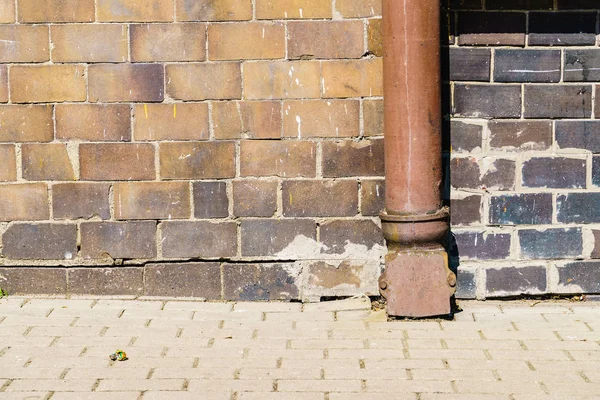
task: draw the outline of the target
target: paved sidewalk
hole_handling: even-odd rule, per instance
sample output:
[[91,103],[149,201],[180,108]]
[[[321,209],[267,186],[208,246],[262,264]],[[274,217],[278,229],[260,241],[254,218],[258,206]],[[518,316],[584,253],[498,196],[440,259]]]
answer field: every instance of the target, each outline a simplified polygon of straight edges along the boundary
[[[185,301],[90,299],[53,299],[8,297],[0,300],[0,399],[160,399],[251,400],[290,399],[307,400],[466,399],[600,399],[600,303],[538,302],[460,302],[464,311],[456,315],[456,320],[402,321],[387,322],[383,312],[371,312],[369,299],[352,299],[334,302],[302,305],[298,303],[209,303]],[[125,350],[130,360],[112,362],[108,356],[117,349]]]

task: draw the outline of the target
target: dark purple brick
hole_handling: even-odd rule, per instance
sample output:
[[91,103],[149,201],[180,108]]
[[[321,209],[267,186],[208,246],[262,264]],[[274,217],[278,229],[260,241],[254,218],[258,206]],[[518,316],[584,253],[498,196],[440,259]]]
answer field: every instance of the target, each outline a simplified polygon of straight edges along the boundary
[[452,47],[449,51],[449,59],[450,63],[449,70],[449,78],[453,81],[490,81],[490,69],[491,49],[465,48],[460,48]]
[[550,224],[552,221],[552,194],[547,193],[526,194],[494,196],[491,197],[489,215],[491,225],[518,225],[525,224],[529,225],[544,224]]
[[314,220],[306,219],[285,219],[281,220],[271,219],[250,219],[248,220],[243,220],[241,224],[242,256],[273,256],[285,249],[298,237],[308,238],[316,241],[316,224]]
[[[480,0],[449,0],[449,8],[454,10],[465,9],[474,10],[478,10],[482,9],[482,1]],[[447,0],[442,3],[444,4],[448,2]]]
[[504,45],[521,46],[525,46],[526,18],[526,13],[504,12],[459,12],[457,28],[460,45],[479,45],[500,46]]
[[112,296],[131,295],[138,296],[143,295],[143,267],[116,267],[106,268],[90,267],[88,268],[74,268],[68,270],[68,288],[69,294],[84,295],[108,295]]
[[549,10],[553,9],[553,0],[486,0],[486,9],[489,10]]
[[17,224],[9,226],[2,237],[3,247],[2,252],[3,256],[13,259],[71,260],[77,256],[77,227],[73,224],[45,224]]
[[558,0],[558,10],[597,10],[600,6],[597,0]]
[[600,80],[600,50],[594,49],[580,49],[576,50],[565,50],[564,81],[596,81]]
[[455,295],[456,299],[476,299],[476,288],[477,290],[476,276],[474,271],[467,270],[459,267],[457,271],[457,287]]
[[502,259],[509,257],[511,245],[511,234],[495,233],[471,232],[454,232],[459,258],[477,259],[481,260]]
[[193,187],[194,206],[195,208],[194,213],[195,217],[200,219],[209,218],[224,218],[229,216],[229,201],[227,193],[227,186],[225,182],[194,182]]
[[600,230],[592,230],[592,232],[594,236],[594,247],[591,254],[591,258],[596,259],[600,258]]
[[146,265],[145,270],[145,294],[149,296],[190,297],[197,297],[209,300],[221,300],[221,277],[220,264],[215,262],[201,262],[199,263],[186,263],[152,264]]
[[356,245],[365,246],[365,250],[369,250],[378,245],[384,245],[385,243],[381,229],[371,220],[334,220],[321,224],[320,229],[320,242],[328,248],[327,253],[342,254],[346,250],[347,246],[354,246]]
[[521,116],[521,87],[512,85],[480,85],[456,84],[454,94],[454,116],[459,117],[488,118],[517,118]]
[[596,41],[596,13],[586,13],[556,12],[533,12],[529,14],[529,45],[543,46],[594,45]]
[[600,156],[594,156],[592,159],[592,184],[595,186],[600,186]]
[[299,277],[300,269],[293,264],[273,263],[265,263],[261,264],[225,264],[223,267],[223,274],[224,296],[225,300],[242,301],[255,301],[294,300],[299,299]]
[[462,157],[460,158],[453,158],[450,160],[451,184],[454,188],[468,188],[473,189],[481,187],[480,168],[477,159],[470,157]]
[[483,159],[483,166],[487,165],[489,167],[481,179],[484,188],[498,190],[510,190],[514,189],[515,183],[515,174],[516,168],[514,160],[502,159],[494,159],[489,157]]
[[67,269],[59,267],[0,267],[0,275],[2,278],[0,285],[9,295],[23,295],[40,294],[63,295],[67,294]]
[[562,194],[557,196],[557,221],[563,223],[582,223],[586,224],[593,223],[600,223],[600,193],[570,193],[566,194]]
[[600,152],[600,121],[557,121],[555,135],[557,143],[561,149],[569,148],[584,149],[596,153]]
[[559,275],[559,285],[563,287],[559,290],[564,293],[565,289],[572,288],[571,293],[600,293],[600,262],[596,261],[576,261],[578,262],[569,263],[563,266],[557,266],[557,270]]
[[237,222],[224,222],[214,223],[206,221],[166,221],[161,224],[162,228],[162,245],[164,257],[171,258],[219,258],[232,257],[237,254]]
[[525,267],[506,267],[490,269],[486,269],[486,296],[490,297],[510,295],[529,294],[537,294],[545,292],[547,287],[547,272],[545,267],[541,266],[529,266]]
[[586,184],[586,160],[568,158],[557,157],[553,158],[533,158],[523,163],[522,176],[523,174],[523,187],[568,188],[585,188]]
[[583,245],[582,233],[580,228],[571,228],[567,229],[548,229],[541,231],[533,229],[525,229],[518,232],[519,241],[521,252],[521,257],[532,259],[551,259],[572,258],[581,256]]
[[459,152],[464,151],[469,152],[482,147],[482,135],[483,127],[480,125],[470,124],[458,121],[451,121],[451,152]]
[[477,224],[481,223],[481,196],[477,195],[473,195],[460,199],[451,199],[451,222],[452,226]]
[[567,86],[545,85],[526,85],[524,94],[525,98],[525,110],[524,114],[525,118],[590,118],[592,105],[592,86]]
[[494,82],[559,82],[561,77],[561,52],[558,50],[520,50],[498,49],[495,53]]
[[490,146],[494,149],[501,149],[506,150],[507,148],[517,150],[544,150],[550,148],[552,141],[552,125],[550,121],[491,121],[487,124],[490,131]]

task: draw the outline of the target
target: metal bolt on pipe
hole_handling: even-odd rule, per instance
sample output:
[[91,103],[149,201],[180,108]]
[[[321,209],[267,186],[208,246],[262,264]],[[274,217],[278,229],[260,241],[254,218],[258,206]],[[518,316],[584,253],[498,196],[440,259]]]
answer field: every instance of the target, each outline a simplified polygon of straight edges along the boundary
[[424,317],[451,313],[450,300],[455,290],[456,276],[449,270],[447,253],[440,243],[447,235],[449,224],[449,210],[443,206],[441,198],[442,165],[441,146],[441,83],[440,60],[440,0],[383,0],[384,98],[386,190],[385,209],[381,216],[383,230],[389,248],[385,271],[380,279],[380,291],[387,301],[388,314],[393,316]]

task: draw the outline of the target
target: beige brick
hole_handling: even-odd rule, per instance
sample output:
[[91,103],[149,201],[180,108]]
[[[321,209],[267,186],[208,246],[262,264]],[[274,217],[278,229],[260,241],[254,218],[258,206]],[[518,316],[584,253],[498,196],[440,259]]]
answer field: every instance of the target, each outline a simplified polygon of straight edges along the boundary
[[358,200],[358,182],[351,180],[338,181],[326,180],[304,180],[300,181],[284,181],[282,189],[283,203],[283,215],[296,217],[319,216],[353,216],[357,214]]
[[8,86],[8,70],[7,66],[3,65],[1,66],[0,67],[0,103],[4,103],[8,102],[9,97]]
[[[240,138],[261,139],[279,138],[281,135],[281,106],[280,102],[270,101],[244,101],[240,102],[217,102],[213,103],[213,123],[215,138],[220,139],[236,139]],[[237,114],[237,118],[231,116]]]
[[48,105],[9,105],[5,106],[0,106],[0,121],[3,121],[0,125],[0,142],[45,142],[52,141],[54,134],[52,115],[52,106]]
[[190,190],[189,183],[185,182],[137,182],[133,183],[116,183],[114,186],[114,197],[115,219],[168,219],[189,218],[191,213],[190,202]]
[[367,38],[368,42],[367,44],[369,52],[378,57],[383,57],[383,48],[382,19],[370,19],[368,23],[367,34]]
[[358,20],[352,21],[301,21],[288,23],[288,53],[290,58],[299,58],[305,56],[309,56],[317,58],[359,58],[365,53],[364,44],[364,25],[362,21]]
[[126,25],[108,24],[69,24],[65,25],[51,25],[51,34],[53,46],[52,51],[52,58],[54,62],[85,62],[89,63],[100,62],[125,62],[128,58],[128,34]]
[[86,180],[154,180],[156,176],[155,167],[155,150],[153,145],[149,144],[106,144],[81,144],[79,149],[80,151],[80,159],[81,179]]
[[233,391],[242,392],[256,391],[263,392],[268,392],[272,390],[273,381],[267,380],[234,380],[216,379],[210,380],[194,379],[189,381],[189,391],[192,392],[235,392]]
[[46,184],[38,183],[33,184],[26,184],[0,185],[0,221],[33,220],[43,220],[49,218],[49,213],[47,188]]
[[59,180],[66,181],[75,179],[74,170],[68,155],[66,145],[57,143],[50,144],[24,144],[22,147],[22,160],[23,178],[27,180],[33,180],[37,181],[48,180]]
[[221,0],[217,1],[213,0],[176,0],[177,21],[222,21],[251,20],[253,12],[251,0]]
[[0,181],[12,181],[16,180],[16,157],[15,146],[10,144],[0,144],[0,160],[4,160],[0,164]]
[[95,379],[81,380],[75,380],[53,379],[46,380],[38,379],[30,380],[24,379],[22,380],[15,380],[6,391],[11,392],[21,392],[29,390],[35,387],[37,392],[46,391],[60,391],[90,392],[95,382]]
[[382,0],[336,0],[335,6],[337,11],[344,17],[348,18],[378,16],[382,14]]
[[323,177],[329,177],[370,176],[380,176],[384,175],[384,145],[382,139],[374,139],[372,140],[362,140],[358,142],[351,140],[347,140],[323,143]]
[[110,218],[109,197],[110,185],[106,183],[66,183],[62,184],[57,184],[52,186],[53,210],[53,219],[75,219],[84,218],[88,219],[96,216],[104,220]]
[[383,100],[379,99],[375,100],[366,100],[363,102],[364,136],[382,136],[383,134],[384,123],[383,106]]
[[332,18],[332,8],[330,0],[256,0],[256,17],[259,19],[281,19],[288,18],[292,19],[305,18]]
[[283,105],[284,111],[283,123],[284,137],[296,137],[300,138],[321,137],[355,137],[359,136],[360,130],[360,106],[359,101],[353,100],[305,100],[303,101],[285,101]]
[[316,152],[315,143],[304,141],[242,141],[240,154],[241,172],[241,176],[278,176],[286,178],[297,177],[314,177],[316,173]]
[[56,139],[71,140],[102,141],[128,141],[131,139],[130,116],[130,106],[126,104],[57,104],[55,107],[56,129]]
[[278,381],[278,391],[283,392],[313,392],[317,391],[322,392],[360,392],[362,385],[361,380],[352,380],[348,379],[340,380],[311,380],[307,379],[303,380],[289,380],[283,379]]
[[285,31],[283,23],[273,23],[251,22],[249,23],[223,24],[211,24],[208,29],[208,49],[209,59],[214,60],[264,59],[276,59],[285,57]]
[[50,60],[49,43],[49,30],[47,26],[39,25],[35,26],[19,25],[0,25],[0,62],[6,63],[15,62],[44,62]]
[[[109,257],[114,259],[123,258],[152,258],[156,257],[156,244],[155,239],[157,227],[155,221],[130,221],[126,222],[85,222],[81,224],[81,253],[82,257],[87,258],[99,259]],[[100,320],[90,321],[81,321],[78,326],[111,326],[110,321]],[[117,320],[113,320],[111,324],[117,324]],[[131,324],[131,320],[127,323]]]
[[0,0],[0,23],[11,23],[15,22],[15,4],[14,0]]
[[18,0],[18,12],[19,22],[33,23],[56,22],[92,22],[95,18],[95,9],[94,0]]
[[123,101],[130,102],[161,102],[164,98],[164,77],[163,66],[159,64],[99,64],[88,66],[89,92],[89,100],[92,102],[118,102]]
[[131,44],[131,57],[133,62],[156,61],[203,61],[206,57],[206,24],[202,23],[183,23],[181,24],[136,24],[130,26]]
[[383,96],[382,73],[382,58],[374,58],[372,59],[364,59],[353,61],[329,61],[323,62],[322,68],[323,80],[323,97],[358,97],[379,96]]
[[250,216],[255,217],[268,217],[273,216],[277,209],[277,195],[278,181],[253,180],[233,181],[233,191],[234,215],[240,217],[246,217]]
[[96,390],[100,392],[105,391],[113,392],[114,391],[124,391],[128,390],[143,391],[151,390],[160,391],[181,391],[184,387],[184,379],[140,379],[136,380],[130,379],[106,379],[101,381]]
[[171,98],[185,100],[228,99],[237,99],[241,98],[241,72],[239,63],[232,62],[230,63],[206,64],[166,65],[167,92]]
[[233,142],[169,142],[160,144],[160,163],[161,177],[164,179],[209,179],[232,178],[235,174],[235,147]]
[[292,98],[316,98],[320,97],[320,80],[319,63],[315,61],[302,61],[288,62],[276,61],[266,62],[262,62],[244,63],[244,94],[247,99],[255,99]]
[[52,102],[75,101],[86,101],[86,90],[85,65],[45,65],[43,66],[12,66],[10,72],[11,101],[16,102]]
[[136,140],[204,140],[209,138],[209,120],[208,105],[205,103],[175,103],[171,104],[139,104],[135,105],[134,136]]
[[160,0],[97,0],[97,14],[99,22],[119,21],[136,22],[163,22],[173,21],[174,17],[174,9],[172,1]]
[[[276,369],[256,368],[244,368],[239,372],[240,379],[258,379],[262,380],[267,379],[320,379],[321,371],[319,368],[283,369],[281,368]],[[322,396],[318,398],[322,400]]]

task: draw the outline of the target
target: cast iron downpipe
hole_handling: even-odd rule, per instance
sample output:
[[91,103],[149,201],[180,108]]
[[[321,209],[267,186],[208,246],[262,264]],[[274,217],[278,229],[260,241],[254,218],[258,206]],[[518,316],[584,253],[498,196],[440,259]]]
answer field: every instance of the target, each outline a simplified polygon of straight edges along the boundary
[[447,254],[440,243],[447,236],[449,212],[442,204],[441,195],[442,168],[441,141],[440,4],[440,0],[383,0],[385,160],[386,172],[386,210],[381,214],[382,226],[389,250],[386,260],[386,269],[380,280],[381,293],[387,300],[388,314],[394,316],[421,317],[450,314],[450,299],[454,292],[456,277],[448,268]]

